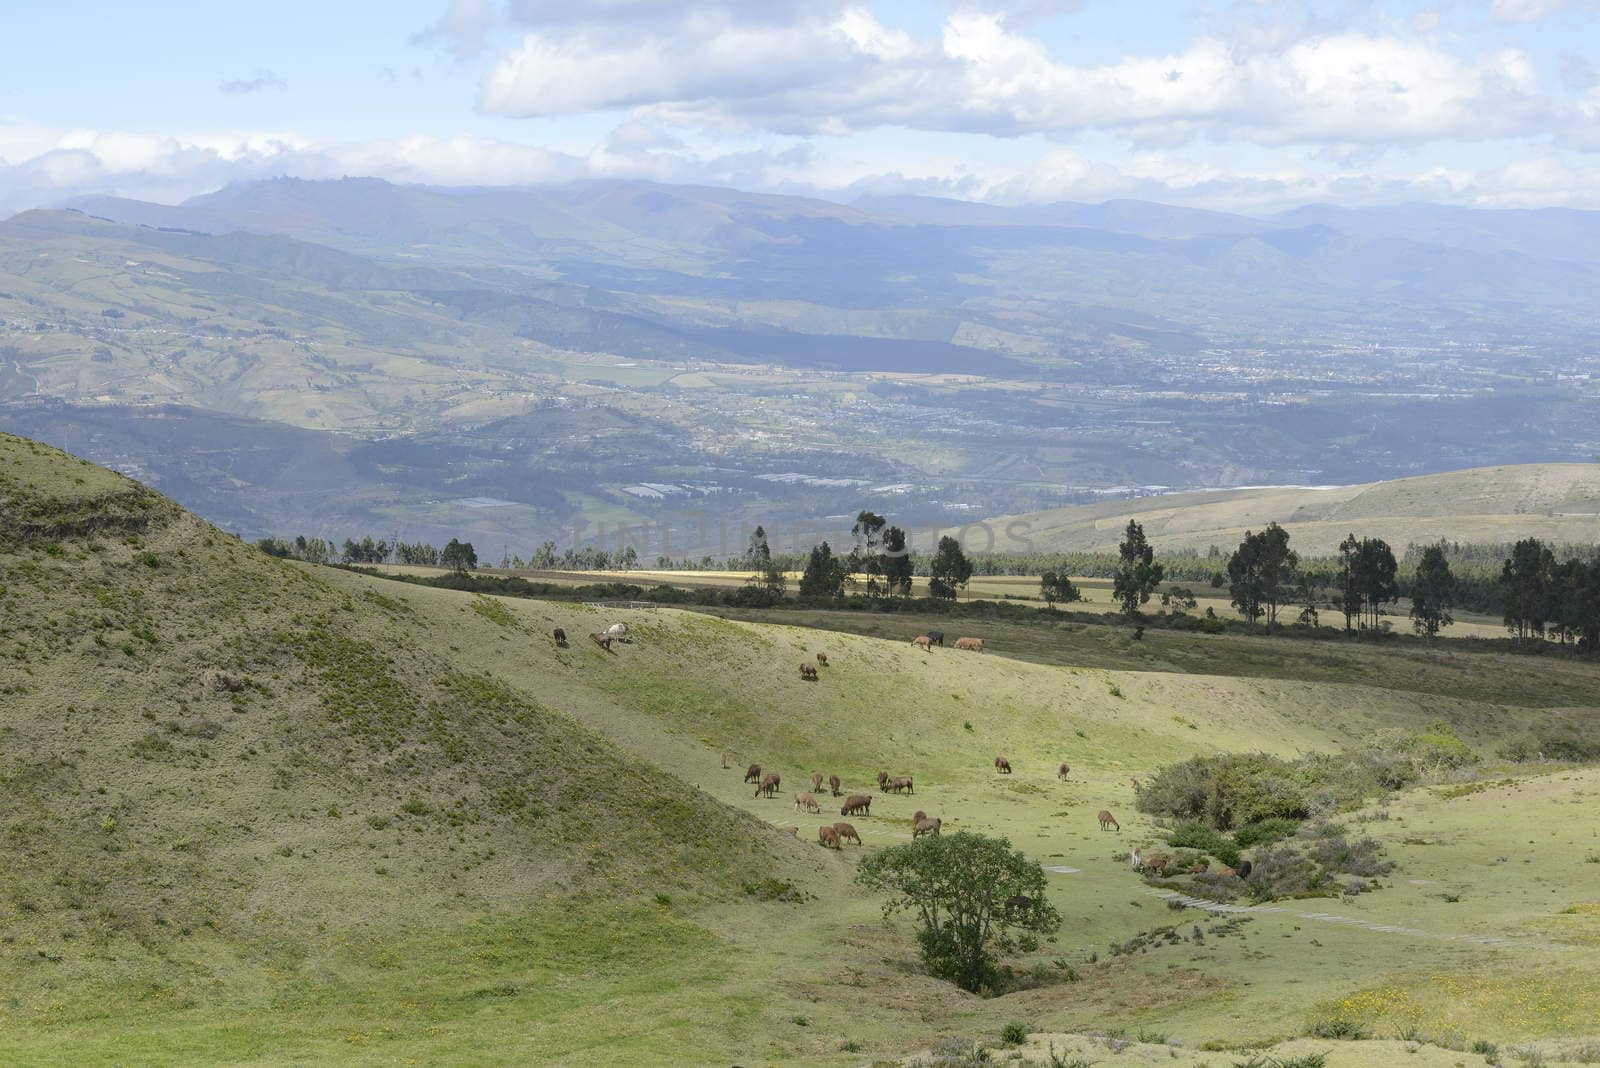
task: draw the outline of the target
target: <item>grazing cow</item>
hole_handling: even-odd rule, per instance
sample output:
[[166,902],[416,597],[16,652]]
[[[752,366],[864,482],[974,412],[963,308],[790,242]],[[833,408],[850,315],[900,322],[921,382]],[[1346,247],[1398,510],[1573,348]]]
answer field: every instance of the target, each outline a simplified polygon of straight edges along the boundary
[[771,798],[775,796],[781,785],[781,777],[779,773],[772,772],[764,775],[756,791],[754,796]]
[[831,796],[837,797],[841,795],[841,781],[839,776],[835,774],[829,776],[828,781],[831,793]]
[[863,844],[859,835],[854,827],[850,824],[846,822],[837,822],[833,824],[833,828],[838,834],[842,841],[854,841],[858,846]]
[[779,828],[779,832],[789,834],[797,837],[799,828],[795,825]]
[[875,777],[881,792],[886,790],[889,777],[888,772],[880,770]]
[[743,781],[747,784],[760,781],[762,770],[761,765],[757,764],[750,764]]
[[1058,772],[1058,779],[1065,781],[1068,779],[1070,772],[1070,765],[1064,762],[1059,765]]
[[928,834],[939,836],[943,820],[939,818],[924,818],[913,827],[913,839]]
[[821,787],[824,777],[820,771],[813,771],[810,776],[813,792],[820,792]]
[[994,766],[997,772],[1001,774],[1012,774],[1012,769],[1008,759],[1002,756],[997,756],[994,761]]
[[956,639],[955,648],[959,650],[972,651],[983,651],[985,646],[985,640],[981,638],[971,637],[964,637]]
[[928,635],[924,634],[918,636],[911,641],[913,645],[925,651],[930,651],[933,645],[932,639]]
[[805,681],[816,681],[818,678],[818,672],[816,667],[809,663],[802,663],[799,668],[801,679]]
[[1008,898],[1005,902],[1005,907],[1008,912],[1025,912],[1031,909],[1034,903],[1030,897],[1019,893]]
[[1206,873],[1209,869],[1209,861],[1203,858],[1190,865],[1189,874],[1197,875]]
[[1120,826],[1112,813],[1107,810],[1100,810],[1098,817],[1100,828],[1103,831],[1109,828],[1113,828],[1120,832]]
[[903,792],[910,793],[914,793],[914,785],[912,777],[908,776],[904,777],[896,777],[891,779],[888,784],[888,788],[889,792],[899,793]]
[[816,655],[816,660],[819,666],[824,667],[828,666],[828,657],[826,653],[818,652]]
[[845,801],[840,811],[841,816],[848,816],[860,814],[870,815],[871,795],[850,795]]
[[1247,859],[1241,861],[1237,870],[1237,876],[1242,880],[1248,880],[1253,870],[1253,865],[1251,861]]
[[612,652],[612,638],[602,633],[596,632],[590,634],[591,639],[604,650],[608,652]]
[[820,844],[826,848],[841,849],[839,833],[831,826],[822,825],[818,830]]
[[926,813],[921,810],[917,810],[912,817],[911,821],[914,827],[919,822],[927,818]]
[[566,635],[563,628],[554,628],[553,637],[556,645],[560,647],[566,647],[567,643]]
[[1210,874],[1214,874],[1225,877],[1238,877],[1238,873],[1233,868],[1223,865]]
[[813,795],[808,792],[800,792],[795,795],[794,802],[794,808],[798,811],[804,809],[809,812],[820,813],[820,806]]
[[933,644],[942,647],[945,645],[945,634],[941,631],[928,631],[927,636]]
[[628,640],[629,629],[627,625],[619,622],[613,624],[606,628],[605,635],[613,640],[627,642]]
[[1142,870],[1159,875],[1164,875],[1171,863],[1171,857],[1165,854],[1155,854],[1143,859]]

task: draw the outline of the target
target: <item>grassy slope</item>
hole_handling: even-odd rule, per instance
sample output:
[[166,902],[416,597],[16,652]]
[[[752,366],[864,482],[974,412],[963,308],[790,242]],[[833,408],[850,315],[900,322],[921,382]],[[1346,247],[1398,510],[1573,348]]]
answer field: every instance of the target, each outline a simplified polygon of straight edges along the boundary
[[[0,951],[12,980],[0,1012],[0,1042],[64,1064],[120,1052],[163,1060],[185,1053],[222,1057],[344,1049],[343,1037],[399,1027],[413,1043],[430,1027],[474,1020],[526,986],[538,991],[542,1028],[517,1019],[513,1036],[484,1027],[485,1058],[514,1040],[533,1055],[573,1042],[560,1032],[596,1009],[590,995],[613,988],[649,998],[675,977],[714,989],[724,975],[709,930],[651,901],[647,892],[715,902],[748,876],[814,874],[825,860],[637,759],[544,704],[538,675],[520,675],[526,689],[450,662],[447,635],[380,590],[341,589],[302,569],[269,560],[128,481],[23,440],[0,435],[0,513],[8,518],[0,553],[0,784]],[[160,1014],[161,1025],[130,1039],[120,1028]],[[561,991],[574,973],[590,979],[585,997]],[[664,966],[641,979],[627,966],[646,959]]]
[[[1500,1039],[1584,1035],[1599,1006],[1595,918],[1561,910],[1589,898],[1600,778],[1593,770],[1536,774],[1457,799],[1412,790],[1369,825],[1402,864],[1392,888],[1348,902],[1308,902],[1192,943],[1089,963],[1090,953],[1161,924],[1217,924],[1150,899],[1117,855],[1155,832],[1133,809],[1129,776],[1193,751],[1332,749],[1381,726],[1450,717],[1480,748],[1557,706],[1600,708],[1600,681],[1592,667],[1481,654],[1400,655],[1378,648],[1156,634],[1135,645],[1110,628],[982,627],[994,654],[918,653],[903,642],[917,619],[793,614],[807,629],[668,610],[614,613],[561,603],[484,598],[267,560],[154,500],[164,525],[133,546],[103,535],[5,549],[5,793],[0,799],[7,878],[0,901],[0,951],[18,982],[0,1010],[0,1059],[61,1063],[196,1060],[497,1063],[509,1055],[590,1063],[860,1063],[921,1049],[944,1034],[991,1035],[1012,1018],[1044,1031],[1155,1027],[1190,1045],[1291,1037],[1313,1018],[1354,1014],[1383,1036],[1409,1027]],[[1019,963],[1071,962],[1083,978],[995,1000],[977,1000],[919,976],[905,926],[880,923],[875,903],[847,886],[851,860],[758,832],[735,809],[776,824],[816,825],[783,800],[757,801],[717,754],[781,769],[789,789],[813,767],[861,788],[880,766],[917,775],[915,797],[879,797],[859,825],[869,848],[903,840],[914,807],[963,827],[1005,834],[1045,862],[1079,869],[1052,879],[1052,898],[1067,919],[1060,939]],[[121,492],[132,484],[3,438],[8,471],[55,501]],[[520,819],[473,804],[485,787],[582,787],[583,804]],[[813,895],[805,904],[757,904],[725,892],[730,883],[769,870]],[[392,704],[450,709],[438,734],[426,716],[401,724],[362,701],[388,678],[410,696]],[[585,640],[557,650],[548,629],[579,635],[622,616],[638,639],[609,656]],[[1411,926],[1440,938],[1385,934],[1300,917],[1320,910]],[[819,648],[833,661],[819,683],[800,683],[796,663]],[[453,675],[492,687],[455,706],[439,680]],[[262,683],[237,700],[208,682],[217,671]],[[495,695],[510,695],[526,722],[502,730]],[[1447,940],[1458,931],[1519,939],[1499,948]],[[320,616],[334,620],[308,649],[273,633],[310,633]],[[1124,819],[1121,833],[1099,833],[1092,814],[1106,806]],[[340,663],[377,673],[341,689]],[[1339,1063],[1382,1063],[1382,1050],[1357,1049]],[[1018,768],[1003,780],[989,766],[1000,751]],[[365,641],[372,656],[323,655]],[[882,637],[815,628],[882,627]],[[1571,944],[1557,955],[1525,943]]]
[[1532,535],[1556,542],[1587,543],[1600,541],[1600,464],[1532,464],[1474,469],[1367,484],[1323,489],[1277,488],[1195,492],[1071,507],[987,521],[998,531],[1023,540],[997,547],[1046,551],[1114,551],[1129,519],[1139,521],[1157,548],[1205,550],[1213,544],[1230,549],[1247,530],[1275,521],[1288,528],[1301,554],[1330,555],[1349,532],[1384,538],[1396,547],[1445,539],[1463,542],[1507,542]]

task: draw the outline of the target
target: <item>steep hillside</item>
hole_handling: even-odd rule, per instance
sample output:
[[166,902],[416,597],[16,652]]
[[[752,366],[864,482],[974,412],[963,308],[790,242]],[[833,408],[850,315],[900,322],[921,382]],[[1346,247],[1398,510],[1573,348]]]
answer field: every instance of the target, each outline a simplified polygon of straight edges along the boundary
[[1205,550],[1214,545],[1230,551],[1246,531],[1277,521],[1291,532],[1294,545],[1302,554],[1328,555],[1348,533],[1381,537],[1397,548],[1439,540],[1499,543],[1534,536],[1560,543],[1600,543],[1600,464],[1531,464],[1474,469],[1341,487],[1272,487],[1173,494],[1065,508],[988,520],[1002,540],[996,547],[1048,551],[1115,551],[1128,520],[1137,520],[1157,548]]
[[813,870],[796,844],[618,748],[553,707],[536,671],[514,683],[453,660],[452,634],[377,589],[346,589],[251,550],[133,482],[26,440],[0,434],[0,957],[11,980],[0,1016],[0,1050],[26,1022],[146,1015],[164,1006],[252,1008],[282,997],[299,1004],[301,976],[368,986],[377,954],[432,954],[426,980],[440,996],[463,997],[499,972],[450,944],[484,942],[500,924],[523,931],[491,952],[516,955],[559,934],[559,923],[633,923],[642,945],[705,936],[643,906],[653,894],[720,899],[746,880]]

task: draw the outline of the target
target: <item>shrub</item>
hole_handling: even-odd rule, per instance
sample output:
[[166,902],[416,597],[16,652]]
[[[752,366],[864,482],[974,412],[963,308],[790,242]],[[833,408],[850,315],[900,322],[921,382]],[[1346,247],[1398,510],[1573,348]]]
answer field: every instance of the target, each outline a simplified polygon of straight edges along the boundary
[[1370,1038],[1370,1033],[1357,1022],[1342,1018],[1331,1018],[1315,1022],[1309,1029],[1309,1035],[1320,1038],[1356,1041],[1362,1041]]
[[1186,821],[1198,821],[1220,831],[1273,817],[1302,819],[1309,815],[1310,801],[1294,764],[1265,754],[1225,754],[1198,757],[1160,769],[1141,791],[1136,804],[1140,811]]
[[1256,821],[1240,828],[1233,834],[1233,840],[1240,849],[1269,845],[1293,836],[1299,827],[1299,821],[1288,818],[1275,817]]
[[1229,867],[1237,867],[1240,857],[1240,844],[1237,840],[1199,822],[1190,821],[1178,826],[1168,837],[1168,844],[1175,847],[1192,849],[1212,857]]
[[1003,1026],[1000,1033],[1001,1039],[1006,1044],[1015,1046],[1025,1044],[1027,1037],[1027,1028],[1023,1023],[1012,1021]]

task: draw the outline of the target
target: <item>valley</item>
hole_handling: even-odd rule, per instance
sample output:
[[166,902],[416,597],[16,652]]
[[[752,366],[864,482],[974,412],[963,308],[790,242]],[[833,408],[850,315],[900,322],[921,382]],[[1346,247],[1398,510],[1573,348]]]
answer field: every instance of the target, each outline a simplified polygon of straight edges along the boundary
[[[1380,1065],[1411,1044],[1417,1064],[1488,1063],[1473,1042],[1573,1053],[1591,1038],[1596,1004],[1591,858],[1600,847],[1600,782],[1590,765],[1511,761],[1497,754],[1515,739],[1584,722],[1600,707],[1600,674],[1591,660],[1498,652],[1196,634],[962,619],[944,625],[986,635],[987,653],[912,649],[917,616],[777,612],[734,619],[675,609],[632,610],[454,592],[266,557],[124,478],[23,439],[0,437],[0,618],[4,769],[0,950],[14,982],[0,1014],[0,1052],[26,1064],[161,1063],[182,1059],[379,1064],[398,1058],[488,1064],[517,1059],[599,1064],[694,1059],[852,1065],[890,1063],[948,1041],[995,1041],[1010,1021],[1099,1061],[1128,1041],[1128,1055],[1191,1065],[1324,1050],[1328,1064]],[[1272,901],[1238,914],[1173,909],[1127,865],[1127,850],[1164,839],[1130,784],[1177,760],[1224,753],[1334,754],[1439,722],[1463,741],[1475,763],[1327,814],[1351,834],[1372,835],[1396,867],[1365,894]],[[978,998],[922,974],[906,921],[882,921],[879,899],[851,882],[860,855],[904,841],[917,807],[962,830],[1002,835],[1044,865],[1063,926],[1054,939],[1007,957],[1027,983],[1002,997]],[[790,800],[815,768],[875,796],[859,849],[824,850]],[[782,796],[755,800],[740,777],[750,761],[783,772]],[[877,794],[871,779],[880,767],[916,775],[914,795]],[[632,640],[605,652],[583,635],[620,620]],[[824,650],[830,660],[817,683],[800,682],[794,665]],[[1096,827],[1099,808],[1115,811],[1119,830]]]

